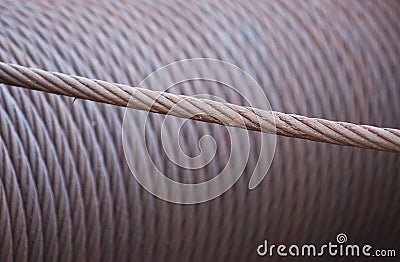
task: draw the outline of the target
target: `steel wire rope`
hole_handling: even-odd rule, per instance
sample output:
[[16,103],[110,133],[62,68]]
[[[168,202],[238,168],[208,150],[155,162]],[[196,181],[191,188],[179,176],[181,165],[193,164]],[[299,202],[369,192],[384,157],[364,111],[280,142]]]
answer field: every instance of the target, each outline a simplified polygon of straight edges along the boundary
[[[176,95],[170,93],[153,91],[141,88],[109,83],[98,80],[91,80],[83,77],[66,75],[61,73],[57,73],[0,62],[0,83],[12,85],[45,92],[63,95],[116,105],[129,107],[141,110],[148,110],[155,113],[168,114],[183,118],[194,115],[191,119],[269,133],[274,133],[273,121],[276,121],[276,133],[280,135],[342,145],[353,146],[386,151],[400,152],[400,130],[392,128],[382,128],[371,126],[306,117],[298,115],[267,111],[204,99],[200,99],[188,96]],[[244,124],[232,117],[234,113],[238,113],[243,118]],[[178,105],[179,109],[173,109],[174,105]],[[229,117],[229,119],[222,116],[219,112]],[[131,101],[130,93],[134,97]],[[262,118],[262,122],[257,120]],[[228,107],[231,111],[227,111]]]

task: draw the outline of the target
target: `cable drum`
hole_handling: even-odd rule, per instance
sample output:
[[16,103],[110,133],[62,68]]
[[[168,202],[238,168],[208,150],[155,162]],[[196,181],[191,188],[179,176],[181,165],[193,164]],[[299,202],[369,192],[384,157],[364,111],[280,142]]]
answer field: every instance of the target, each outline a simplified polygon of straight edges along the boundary
[[[227,127],[147,113],[86,100],[22,89],[13,85],[0,84],[0,261],[60,260],[64,261],[87,260],[99,261],[164,260],[202,261],[215,260],[251,261],[259,259],[257,248],[265,239],[270,243],[298,244],[335,242],[339,233],[346,236],[346,243],[371,244],[375,248],[398,249],[400,233],[399,214],[400,154],[328,144],[244,131],[243,137],[230,139]],[[272,109],[281,112],[389,128],[400,128],[400,74],[400,4],[395,0],[373,1],[179,1],[82,1],[33,1],[0,1],[0,61],[60,73],[94,79],[152,90],[160,88],[176,95],[196,96],[245,106],[254,104],[262,109],[268,109],[260,92],[267,97]],[[227,172],[244,170],[231,189],[208,202],[190,205],[171,203],[151,194],[134,176],[140,174],[161,193],[165,191],[177,202],[193,203],[196,196],[205,201],[210,192],[200,191],[197,196],[177,190],[168,191],[164,184],[154,184],[154,168],[171,180],[187,184],[199,184],[214,178],[227,166],[230,155],[245,166],[228,165]],[[198,57],[231,64],[247,73],[262,90],[242,84],[245,80],[224,67],[213,70],[212,65],[184,66],[177,73],[169,72],[154,85],[142,81],[159,69],[179,61],[195,61]],[[185,73],[211,74],[217,81],[197,80],[178,82]],[[276,143],[272,164],[268,143],[270,136]],[[251,191],[248,187],[252,177],[260,184]],[[14,69],[20,82],[29,77]],[[257,169],[268,170],[266,179],[261,179],[265,173]],[[222,77],[228,85],[217,82]],[[280,260],[277,255],[267,259]],[[379,144],[383,148],[391,145]]]

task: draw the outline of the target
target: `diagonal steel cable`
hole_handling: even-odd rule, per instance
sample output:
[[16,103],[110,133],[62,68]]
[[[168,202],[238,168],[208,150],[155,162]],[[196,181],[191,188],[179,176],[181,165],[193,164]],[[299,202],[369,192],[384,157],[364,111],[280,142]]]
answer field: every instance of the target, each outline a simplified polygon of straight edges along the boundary
[[226,103],[157,91],[108,82],[41,70],[8,63],[0,62],[0,83],[62,95],[105,103],[163,114],[167,114],[182,118],[189,118],[195,120],[262,132],[303,139],[340,145],[351,146],[385,151],[400,152],[400,130],[391,128],[383,128],[365,125],[307,117],[293,114],[289,114],[273,111],[267,111],[255,108]]

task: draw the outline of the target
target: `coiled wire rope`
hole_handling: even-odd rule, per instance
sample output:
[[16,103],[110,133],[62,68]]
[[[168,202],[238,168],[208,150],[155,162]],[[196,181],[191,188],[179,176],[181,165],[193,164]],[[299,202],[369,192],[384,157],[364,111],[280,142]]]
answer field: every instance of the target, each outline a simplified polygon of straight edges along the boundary
[[[333,239],[340,232],[345,232],[353,242],[370,243],[377,247],[394,248],[400,241],[399,209],[400,161],[398,154],[331,145],[279,137],[274,160],[267,179],[255,190],[247,191],[246,175],[229,191],[220,197],[205,204],[186,206],[170,204],[152,196],[134,180],[124,159],[121,132],[124,109],[94,102],[21,89],[3,84],[0,89],[0,182],[1,260],[105,260],[232,260],[245,261],[257,259],[256,247],[266,239],[276,243],[322,243]],[[393,128],[400,127],[399,89],[400,33],[400,4],[396,1],[230,1],[57,1],[35,1],[0,1],[0,58],[2,69],[40,68],[47,71],[80,76],[134,87],[146,76],[161,66],[187,58],[208,57],[230,62],[250,73],[265,90],[275,111]],[[207,179],[222,168],[227,154],[224,127],[194,122],[184,134],[184,147],[196,155],[198,138],[207,132],[215,135],[219,150],[212,163],[191,176],[168,161],[161,153],[159,133],[161,116],[151,115],[148,147],[156,164],[172,178],[194,182]],[[195,83],[174,91],[178,95],[193,95],[206,91],[233,104],[242,105],[240,97],[223,89]],[[382,150],[394,150],[398,147],[397,132],[389,129],[389,135],[373,147]],[[258,134],[252,134],[250,142],[254,145],[245,174],[251,174],[258,151]],[[347,144],[371,147],[371,141],[355,141],[350,138]],[[22,83],[13,78],[13,85]]]

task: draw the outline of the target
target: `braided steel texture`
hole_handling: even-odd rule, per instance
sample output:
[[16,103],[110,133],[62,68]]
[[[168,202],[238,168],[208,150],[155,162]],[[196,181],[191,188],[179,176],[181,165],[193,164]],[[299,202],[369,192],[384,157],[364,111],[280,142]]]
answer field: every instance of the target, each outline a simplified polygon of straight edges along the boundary
[[[247,191],[246,175],[229,191],[217,199],[200,205],[186,206],[169,204],[150,195],[134,180],[124,159],[121,132],[124,109],[117,107],[1,85],[0,93],[0,261],[53,260],[71,261],[76,260],[110,261],[153,260],[224,260],[247,261],[257,260],[256,247],[266,239],[278,243],[324,243],[334,238],[339,232],[345,232],[353,243],[371,243],[378,247],[396,248],[400,242],[399,207],[400,157],[396,154],[345,147],[279,137],[275,157],[267,179],[255,190]],[[400,77],[398,71],[400,56],[400,4],[396,1],[212,1],[55,1],[33,1],[0,1],[0,61],[134,86],[156,69],[171,62],[194,57],[210,57],[230,62],[249,72],[266,91],[274,110],[331,119],[391,127],[400,127]],[[197,153],[198,139],[204,133],[214,134],[220,150],[211,164],[194,174],[178,169],[163,156],[159,135],[161,116],[151,115],[149,150],[157,164],[173,178],[194,181],[205,179],[223,167],[226,153],[223,127],[193,121],[185,133],[184,147]],[[203,85],[190,85],[184,90],[175,90],[176,94],[191,95],[206,92],[236,104],[242,104],[239,97],[224,90]],[[254,146],[246,172],[250,175],[258,149],[258,134],[252,134],[251,141]]]
[[70,96],[76,98],[88,99],[93,101],[128,107],[163,114],[173,115],[182,118],[188,118],[201,121],[268,133],[275,133],[279,135],[335,144],[352,146],[387,151],[400,152],[400,130],[387,128],[381,128],[365,125],[359,125],[351,123],[339,122],[269,111],[210,100],[155,91],[147,89],[116,84],[58,73],[48,72],[38,69],[24,67],[0,62],[0,83],[22,87],[29,89]]

